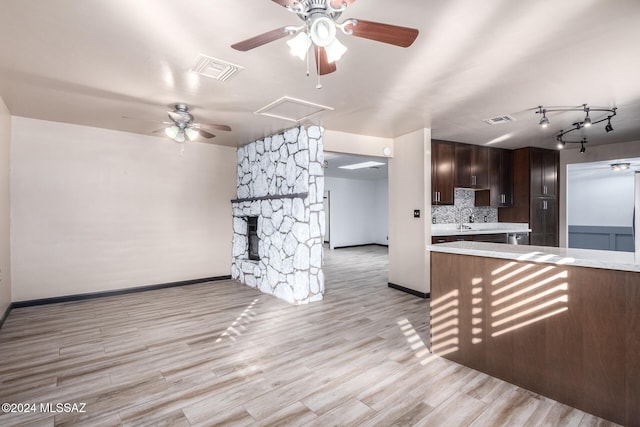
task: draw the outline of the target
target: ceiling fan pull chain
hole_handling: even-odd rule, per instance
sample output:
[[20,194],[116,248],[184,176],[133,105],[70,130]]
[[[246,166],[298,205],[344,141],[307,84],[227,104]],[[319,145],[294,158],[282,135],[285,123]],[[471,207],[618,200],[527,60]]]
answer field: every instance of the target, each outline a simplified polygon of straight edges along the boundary
[[[317,60],[317,82],[316,89],[321,89],[322,87],[321,83],[320,82],[320,62],[322,61]],[[320,56],[320,47],[318,46],[316,46],[317,52],[316,58],[319,58]]]
[[185,149],[185,143],[182,143],[181,145],[180,156],[183,157]]

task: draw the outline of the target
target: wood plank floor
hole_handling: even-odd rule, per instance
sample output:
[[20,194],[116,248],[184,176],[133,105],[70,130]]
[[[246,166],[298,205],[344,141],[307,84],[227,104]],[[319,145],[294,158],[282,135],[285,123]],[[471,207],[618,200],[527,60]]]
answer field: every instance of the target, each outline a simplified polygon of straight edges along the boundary
[[0,414],[0,425],[61,426],[159,425],[176,426],[203,425],[314,426],[348,425],[487,426],[606,426],[610,423],[447,360],[428,354],[428,301],[387,287],[387,249],[375,246],[326,251],[326,293],[324,301],[304,306],[293,306],[229,280],[84,301],[14,309],[0,331],[0,402],[31,403],[85,403],[85,413],[48,412]]

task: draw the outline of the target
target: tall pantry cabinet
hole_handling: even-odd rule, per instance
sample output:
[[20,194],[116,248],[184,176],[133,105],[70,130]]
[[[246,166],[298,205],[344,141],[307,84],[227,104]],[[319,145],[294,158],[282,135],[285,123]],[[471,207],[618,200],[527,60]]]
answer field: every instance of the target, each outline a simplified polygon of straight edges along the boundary
[[500,209],[498,213],[500,222],[528,222],[531,230],[529,241],[531,245],[544,246],[559,246],[559,211],[558,196],[559,156],[558,151],[531,147],[513,150],[514,202],[513,207]]

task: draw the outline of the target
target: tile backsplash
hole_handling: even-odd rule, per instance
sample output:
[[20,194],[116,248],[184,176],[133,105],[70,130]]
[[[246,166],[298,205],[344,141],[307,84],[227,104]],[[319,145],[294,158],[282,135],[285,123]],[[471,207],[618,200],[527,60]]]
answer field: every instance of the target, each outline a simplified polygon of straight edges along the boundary
[[498,222],[498,213],[497,208],[491,207],[474,207],[475,198],[474,191],[465,189],[455,189],[454,198],[454,205],[442,206],[432,206],[432,217],[436,220],[432,222],[437,224],[452,223],[457,223],[459,220],[459,210],[463,208],[471,208],[471,211],[465,211],[465,223],[469,222],[468,215],[473,214],[474,222]]

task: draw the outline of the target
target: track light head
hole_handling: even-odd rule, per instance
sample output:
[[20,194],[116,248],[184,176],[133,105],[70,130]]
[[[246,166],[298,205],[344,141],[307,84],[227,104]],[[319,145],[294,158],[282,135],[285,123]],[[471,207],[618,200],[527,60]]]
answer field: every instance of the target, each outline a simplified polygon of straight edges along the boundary
[[539,124],[542,128],[544,128],[548,127],[550,123],[547,117],[546,116],[546,111],[543,111],[543,116],[540,121]]
[[586,150],[583,144],[581,142],[581,145],[580,154],[584,154]]
[[610,119],[609,117],[607,125],[605,127],[605,131],[608,133],[614,130],[611,124]]
[[583,110],[586,113],[585,118],[583,122],[583,126],[586,127],[590,127],[592,124],[591,118],[590,118],[589,113],[590,109],[587,106],[587,104],[583,104]]

